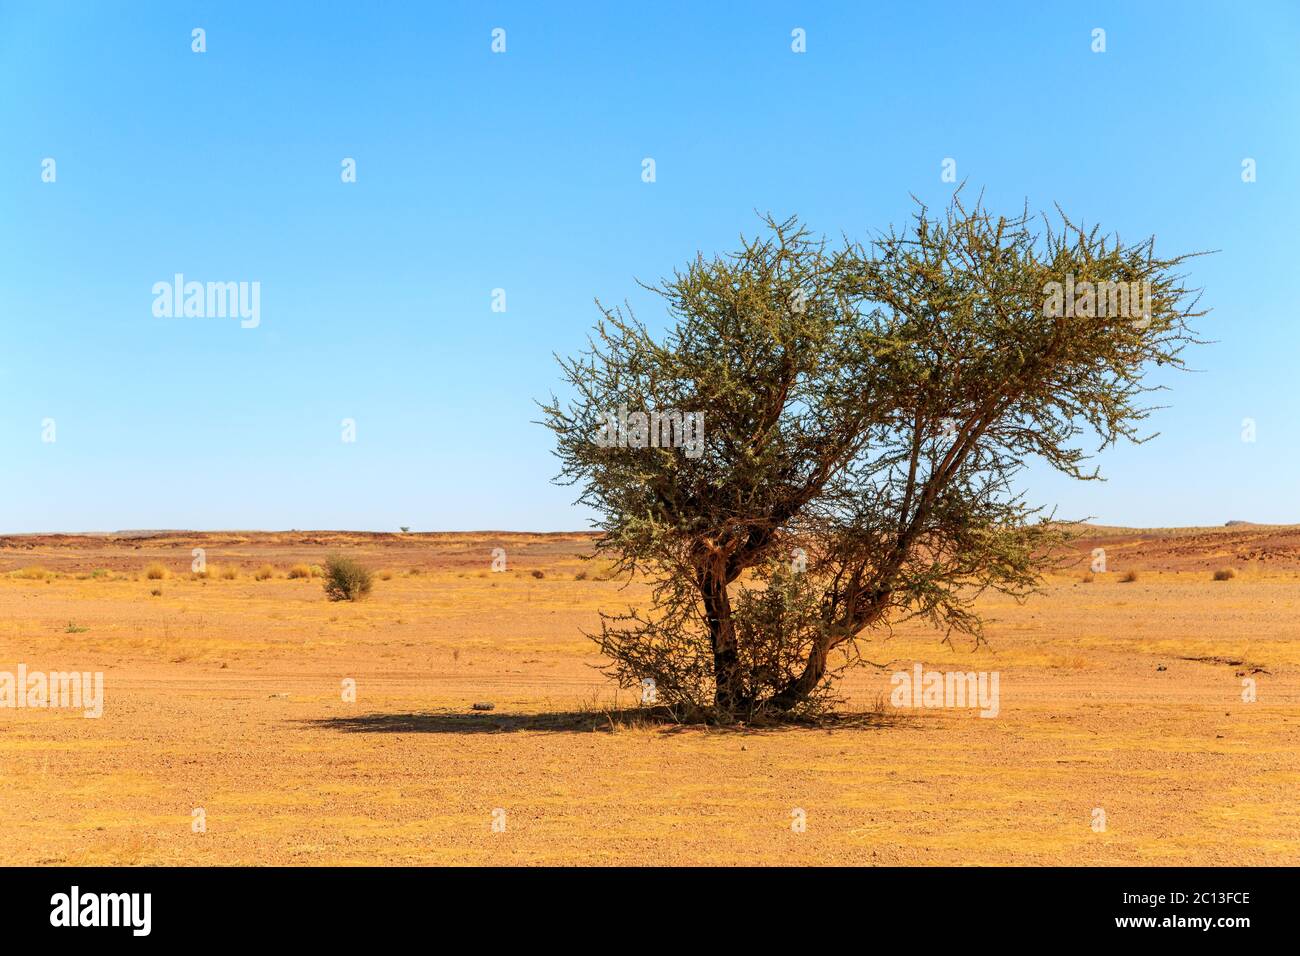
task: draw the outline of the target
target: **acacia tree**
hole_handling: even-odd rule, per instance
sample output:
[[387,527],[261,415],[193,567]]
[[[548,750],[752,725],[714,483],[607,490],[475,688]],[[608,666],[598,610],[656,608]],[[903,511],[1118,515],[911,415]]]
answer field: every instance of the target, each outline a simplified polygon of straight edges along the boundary
[[[585,352],[559,361],[572,395],[543,404],[544,423],[555,432],[561,484],[577,484],[602,533],[595,547],[621,573],[653,582],[653,607],[604,616],[597,640],[623,687],[653,679],[662,702],[719,720],[795,714],[824,705],[836,674],[857,661],[863,640],[905,619],[925,617],[945,633],[984,639],[975,599],[991,588],[1022,600],[1035,590],[1061,536],[1060,527],[1015,488],[1016,473],[1034,456],[1076,479],[1093,480],[1081,440],[1143,442],[1144,395],[1157,389],[1142,378],[1152,364],[1179,367],[1199,300],[1177,269],[1188,257],[1158,258],[1153,239],[1129,246],[1069,221],[993,216],[978,201],[968,209],[957,194],[940,217],[921,206],[906,229],[833,247],[796,221],[765,218],[765,232],[730,255],[697,259],[649,289],[664,299],[672,324],[658,338],[628,310],[604,308]],[[673,440],[610,440],[608,418],[619,407],[647,412],[670,409],[702,415],[702,443],[689,455]]]

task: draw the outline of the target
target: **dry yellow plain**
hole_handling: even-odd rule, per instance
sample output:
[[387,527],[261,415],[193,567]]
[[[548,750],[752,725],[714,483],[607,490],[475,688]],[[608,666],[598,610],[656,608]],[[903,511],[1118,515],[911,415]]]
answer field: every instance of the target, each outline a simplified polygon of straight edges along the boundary
[[[104,716],[94,720],[66,710],[0,709],[0,864],[1298,864],[1300,853],[1300,529],[1145,532],[1099,529],[1077,549],[1107,546],[1112,571],[1084,584],[1081,571],[1058,575],[1027,605],[988,600],[990,646],[948,648],[927,628],[907,626],[865,648],[881,669],[860,669],[844,684],[846,720],[821,728],[727,729],[665,726],[605,714],[635,702],[601,676],[596,648],[583,634],[605,610],[647,601],[647,589],[598,579],[585,535],[170,534],[143,538],[41,536],[0,538],[0,670],[103,671]],[[899,710],[888,706],[889,674],[921,662],[930,668],[1000,672],[1000,712],[991,720],[957,710]],[[286,579],[292,563],[317,563],[330,551],[347,551],[384,573],[365,602],[328,603],[318,579]],[[192,547],[239,577],[189,575]],[[508,571],[491,573],[491,548],[506,548]],[[1256,680],[1258,700],[1243,702],[1243,677]],[[163,581],[144,576],[152,560],[170,569]],[[1236,579],[1211,581],[1211,568],[1235,567]],[[269,561],[277,576],[258,581],[251,572]],[[204,810],[206,833],[192,828],[196,808]],[[476,700],[496,703],[490,714],[470,710]],[[355,681],[356,702],[342,699],[347,679]],[[493,831],[494,811],[504,811],[505,832]],[[1095,809],[1105,811],[1105,831],[1093,829]],[[791,828],[796,810],[805,814],[805,832]]]

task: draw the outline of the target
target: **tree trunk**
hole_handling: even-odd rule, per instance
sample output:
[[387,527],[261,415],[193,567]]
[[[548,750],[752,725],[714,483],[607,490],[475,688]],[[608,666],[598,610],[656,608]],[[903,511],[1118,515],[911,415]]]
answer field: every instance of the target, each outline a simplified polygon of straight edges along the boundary
[[742,709],[743,690],[740,679],[738,648],[730,598],[725,581],[715,576],[708,576],[701,584],[701,588],[712,646],[714,661],[715,691],[715,705],[723,715],[737,715]]
[[790,681],[775,695],[767,703],[778,712],[787,712],[806,699],[817,687],[825,676],[830,647],[819,643],[812,650],[804,669],[797,678]]
[[787,712],[808,698],[818,686],[825,676],[831,650],[849,635],[855,634],[879,620],[884,615],[892,590],[882,589],[875,592],[871,601],[860,613],[852,617],[844,629],[844,637],[835,640],[829,635],[813,647],[804,669],[799,676],[790,681],[768,701],[768,705],[780,712]]

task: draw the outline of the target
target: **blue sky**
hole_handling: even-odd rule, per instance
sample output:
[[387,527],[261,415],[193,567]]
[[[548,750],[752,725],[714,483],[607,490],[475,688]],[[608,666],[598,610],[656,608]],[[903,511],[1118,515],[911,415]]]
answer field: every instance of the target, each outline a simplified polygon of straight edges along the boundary
[[[145,528],[570,529],[586,526],[570,490],[549,484],[557,466],[534,405],[560,383],[551,353],[577,351],[597,314],[592,300],[628,301],[654,326],[663,315],[633,279],[656,279],[696,253],[726,251],[757,225],[755,210],[801,215],[817,231],[861,237],[908,216],[912,193],[938,205],[952,189],[939,178],[945,157],[998,210],[1062,207],[1132,240],[1155,232],[1161,252],[1220,249],[1190,267],[1213,312],[1201,329],[1217,343],[1189,353],[1199,372],[1169,377],[1154,443],[1109,450],[1097,460],[1109,482],[1077,484],[1033,466],[1024,477],[1030,498],[1070,516],[1141,526],[1300,521],[1300,353],[1294,263],[1300,214],[1300,7],[1293,3],[931,4],[516,4],[349,4],[0,2],[0,531]],[[242,330],[237,320],[154,318],[152,285],[179,272],[191,279],[261,282],[261,325]],[[339,181],[344,157],[357,160],[357,183]],[[791,30],[806,30],[807,53],[791,52]],[[641,182],[642,158],[655,158],[657,182]],[[205,29],[207,52],[191,52],[193,28]],[[506,53],[490,51],[495,27],[506,29]],[[1257,161],[1257,182],[1241,182],[1245,157]],[[342,419],[356,420],[356,442],[341,441]],[[491,311],[494,288],[506,289],[506,312]],[[1242,442],[1242,419],[1256,421],[1256,441]],[[1106,29],[1106,52],[1091,51],[1096,27]],[[56,181],[42,182],[43,159],[55,159]]]

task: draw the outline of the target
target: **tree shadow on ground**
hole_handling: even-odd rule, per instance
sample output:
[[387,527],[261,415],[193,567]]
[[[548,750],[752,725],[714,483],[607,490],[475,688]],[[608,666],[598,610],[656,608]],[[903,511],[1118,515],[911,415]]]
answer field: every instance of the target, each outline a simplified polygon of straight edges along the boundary
[[672,734],[692,731],[707,734],[737,734],[750,735],[799,731],[876,730],[912,724],[910,717],[877,712],[837,713],[802,721],[720,724],[675,721],[671,716],[649,710],[623,711],[565,711],[527,714],[434,712],[373,713],[354,716],[314,719],[300,722],[311,727],[348,733],[381,733],[484,734],[526,732],[579,733],[651,730]]

